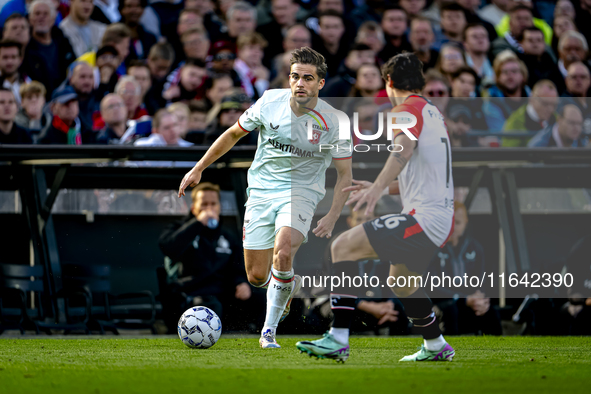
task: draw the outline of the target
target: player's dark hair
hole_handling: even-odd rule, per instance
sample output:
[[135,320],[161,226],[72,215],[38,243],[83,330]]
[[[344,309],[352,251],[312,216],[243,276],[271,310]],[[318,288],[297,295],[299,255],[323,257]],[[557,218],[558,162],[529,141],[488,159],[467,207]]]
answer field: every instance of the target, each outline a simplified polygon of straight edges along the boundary
[[316,71],[318,76],[320,80],[325,78],[327,73],[328,69],[324,56],[312,49],[308,47],[304,47],[292,51],[292,56],[290,62],[290,67],[296,64],[312,65],[316,67]]
[[419,92],[423,90],[425,83],[425,79],[422,71],[423,69],[423,64],[414,53],[405,52],[397,55],[389,59],[382,67],[382,77],[387,83],[388,75],[393,82],[393,87],[399,90],[415,92]]

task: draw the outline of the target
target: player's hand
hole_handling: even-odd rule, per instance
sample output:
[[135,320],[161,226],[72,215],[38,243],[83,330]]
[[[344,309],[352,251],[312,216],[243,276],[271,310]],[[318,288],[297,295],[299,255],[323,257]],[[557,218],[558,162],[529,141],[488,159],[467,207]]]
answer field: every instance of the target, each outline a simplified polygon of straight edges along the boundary
[[342,190],[342,192],[351,192],[355,193],[361,190],[370,188],[373,184],[372,182],[362,180],[358,180],[352,179],[352,181],[354,185],[347,187]]
[[245,283],[241,283],[236,286],[235,297],[236,298],[243,301],[248,300],[251,296],[252,292],[251,291],[250,285],[248,283],[244,282]]
[[383,190],[378,190],[374,183],[373,185],[366,189],[363,189],[350,195],[348,201],[347,199],[346,205],[350,205],[355,203],[353,210],[355,212],[361,209],[362,205],[366,205],[365,215],[371,214],[374,210],[377,203],[381,197]]
[[316,236],[321,238],[325,237],[327,238],[331,238],[334,227],[338,217],[334,218],[330,215],[326,215],[326,216],[320,219],[317,223],[317,227],[312,230]]
[[185,196],[185,189],[190,186],[193,187],[197,186],[201,178],[201,171],[197,170],[193,168],[185,175],[180,185],[178,193],[178,197]]

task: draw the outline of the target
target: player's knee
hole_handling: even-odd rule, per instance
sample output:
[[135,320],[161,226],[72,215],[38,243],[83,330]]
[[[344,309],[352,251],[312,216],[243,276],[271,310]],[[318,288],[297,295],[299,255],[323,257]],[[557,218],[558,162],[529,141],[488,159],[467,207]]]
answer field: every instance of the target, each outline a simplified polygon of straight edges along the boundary
[[247,274],[247,278],[250,284],[251,284],[256,287],[259,287],[264,286],[269,276],[262,272],[248,272]]
[[291,255],[290,251],[285,249],[286,248],[281,248],[277,250],[276,250],[274,254],[273,263],[274,267],[279,267],[280,270],[287,270],[291,269]]
[[335,239],[331,245],[331,254],[333,263],[345,260],[347,260],[346,256],[349,255],[348,245],[351,243],[347,242],[345,234],[341,234],[340,236]]

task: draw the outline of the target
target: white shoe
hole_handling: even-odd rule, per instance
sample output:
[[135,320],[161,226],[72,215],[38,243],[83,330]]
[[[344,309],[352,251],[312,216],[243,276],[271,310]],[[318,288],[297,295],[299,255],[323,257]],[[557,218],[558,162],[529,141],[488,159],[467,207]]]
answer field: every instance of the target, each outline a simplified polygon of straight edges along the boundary
[[262,333],[260,338],[259,341],[260,346],[264,349],[271,348],[281,348],[281,347],[277,342],[275,338],[275,333],[270,329],[268,329]]

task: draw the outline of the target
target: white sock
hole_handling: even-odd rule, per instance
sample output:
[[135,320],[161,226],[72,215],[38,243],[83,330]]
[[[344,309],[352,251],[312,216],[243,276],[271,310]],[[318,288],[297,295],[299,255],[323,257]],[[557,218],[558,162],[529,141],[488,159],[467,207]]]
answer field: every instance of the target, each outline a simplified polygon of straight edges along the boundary
[[259,286],[252,285],[259,288],[262,288],[267,289],[271,279],[272,275],[271,271],[270,273],[269,271],[268,278],[264,284]]
[[436,351],[440,350],[443,346],[445,346],[446,342],[442,335],[440,335],[440,336],[434,339],[424,339],[424,345],[427,349],[432,351]]
[[272,275],[267,292],[267,302],[266,317],[263,329],[263,333],[268,329],[272,329],[275,333],[280,319],[290,298],[294,283],[294,272],[292,268],[290,271],[279,271],[272,268]]
[[349,345],[349,329],[345,328],[337,328],[331,327],[328,333],[334,336],[335,340],[342,344]]

